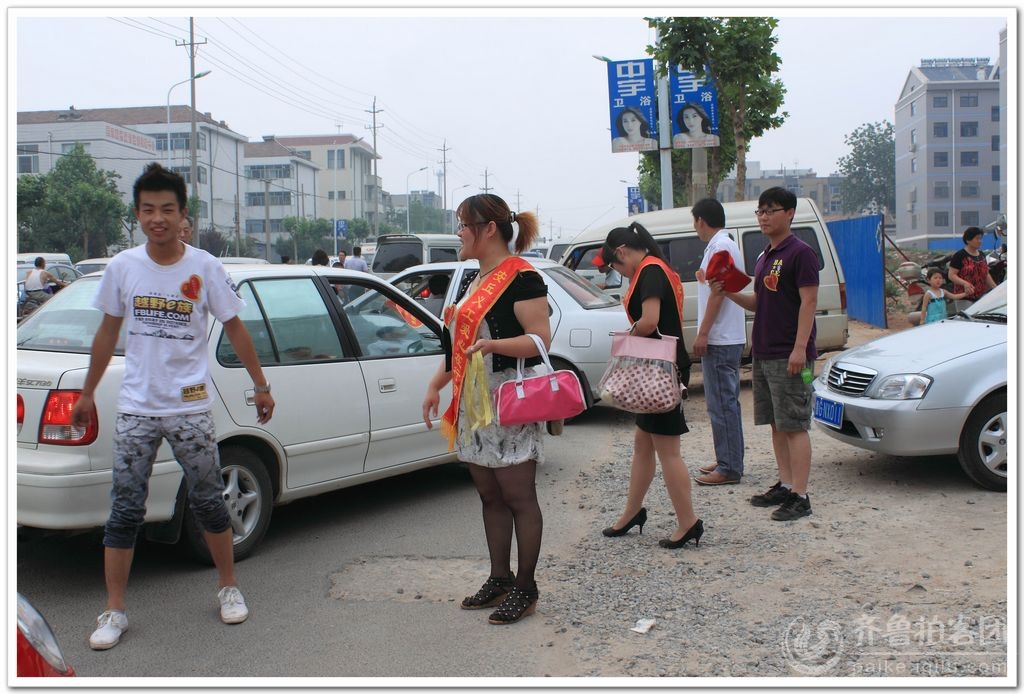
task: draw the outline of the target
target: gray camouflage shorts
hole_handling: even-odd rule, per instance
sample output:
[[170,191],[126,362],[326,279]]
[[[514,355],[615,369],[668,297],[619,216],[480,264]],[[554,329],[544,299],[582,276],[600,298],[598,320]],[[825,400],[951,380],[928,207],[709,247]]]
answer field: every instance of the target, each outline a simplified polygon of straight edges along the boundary
[[211,533],[219,533],[231,527],[223,496],[224,488],[212,416],[206,413],[157,417],[117,414],[113,450],[113,484],[111,492],[111,512],[105,527],[104,547],[131,549],[145,516],[149,482],[155,457],[162,440],[166,439],[184,473],[191,510],[202,527]]

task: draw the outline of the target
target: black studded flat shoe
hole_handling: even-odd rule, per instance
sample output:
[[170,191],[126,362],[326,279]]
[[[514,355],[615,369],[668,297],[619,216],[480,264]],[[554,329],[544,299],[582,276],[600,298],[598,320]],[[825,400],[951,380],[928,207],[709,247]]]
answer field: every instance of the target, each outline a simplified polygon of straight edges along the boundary
[[539,596],[537,588],[528,589],[513,587],[497,610],[492,613],[488,620],[490,624],[501,625],[514,623],[529,615],[534,613]]
[[474,610],[493,606],[501,602],[513,587],[515,578],[513,573],[506,577],[489,577],[475,595],[464,598],[461,604],[461,609]]

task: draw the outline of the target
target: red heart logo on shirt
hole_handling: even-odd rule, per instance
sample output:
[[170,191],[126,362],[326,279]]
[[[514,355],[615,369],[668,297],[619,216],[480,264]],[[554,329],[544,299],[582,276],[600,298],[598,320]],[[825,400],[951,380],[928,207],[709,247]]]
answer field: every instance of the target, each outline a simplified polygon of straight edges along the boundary
[[765,276],[763,281],[765,286],[772,291],[776,291],[778,283],[778,275],[770,274]]
[[202,282],[201,278],[198,275],[192,274],[189,280],[181,284],[181,294],[192,301],[198,301],[200,294]]

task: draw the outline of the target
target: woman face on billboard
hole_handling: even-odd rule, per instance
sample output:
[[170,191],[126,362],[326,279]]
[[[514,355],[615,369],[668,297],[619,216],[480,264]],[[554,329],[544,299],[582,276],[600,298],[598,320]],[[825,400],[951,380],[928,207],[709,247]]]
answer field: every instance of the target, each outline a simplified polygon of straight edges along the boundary
[[677,122],[681,134],[695,137],[711,133],[711,127],[710,120],[702,109],[698,105],[687,103],[680,111],[677,118]]
[[646,121],[640,113],[634,109],[630,108],[626,108],[619,114],[618,123],[619,136],[630,142],[639,142],[644,138],[649,137],[649,127]]

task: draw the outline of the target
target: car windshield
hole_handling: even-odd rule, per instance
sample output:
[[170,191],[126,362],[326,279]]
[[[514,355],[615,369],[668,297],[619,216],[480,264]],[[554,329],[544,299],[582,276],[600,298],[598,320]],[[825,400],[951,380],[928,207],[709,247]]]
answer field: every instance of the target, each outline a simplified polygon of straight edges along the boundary
[[959,313],[962,318],[971,320],[1007,323],[1007,283],[1002,283],[983,296],[973,304]]
[[[93,338],[103,318],[103,313],[91,305],[99,286],[100,276],[81,279],[71,284],[47,301],[20,324],[17,329],[17,348],[24,349],[78,353],[89,353]],[[115,350],[116,354],[123,355],[126,325],[124,321]]]
[[376,273],[396,273],[409,267],[422,263],[422,243],[418,240],[406,241],[378,244],[371,270]]
[[618,301],[612,296],[608,294],[589,281],[563,266],[543,267],[544,274],[552,281],[559,286],[577,302],[583,309],[595,309],[618,305]]

